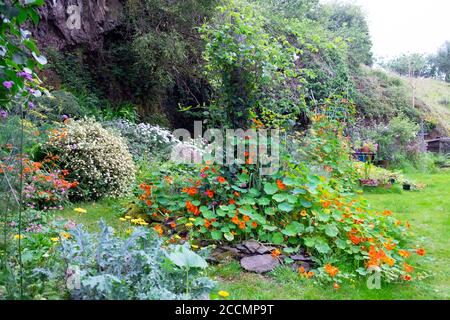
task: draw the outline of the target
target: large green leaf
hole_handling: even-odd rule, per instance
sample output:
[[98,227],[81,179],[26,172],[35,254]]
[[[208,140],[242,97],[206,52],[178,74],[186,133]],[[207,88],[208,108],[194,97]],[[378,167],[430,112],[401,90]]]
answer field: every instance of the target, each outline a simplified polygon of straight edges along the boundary
[[179,245],[178,244],[172,252],[168,254],[168,259],[177,266],[183,268],[198,268],[205,269],[208,265],[206,261],[199,255],[183,246]]

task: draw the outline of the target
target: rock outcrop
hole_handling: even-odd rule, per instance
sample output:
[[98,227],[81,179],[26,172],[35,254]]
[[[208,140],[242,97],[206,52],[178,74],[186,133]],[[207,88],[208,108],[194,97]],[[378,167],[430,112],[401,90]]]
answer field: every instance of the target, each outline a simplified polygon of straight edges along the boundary
[[123,10],[123,4],[118,0],[46,0],[45,5],[39,8],[39,14],[41,18],[39,25],[33,31],[34,36],[41,47],[53,47],[59,50],[72,46],[78,45],[82,45],[91,50],[95,50],[102,47],[104,34],[114,29],[120,24],[120,20]]

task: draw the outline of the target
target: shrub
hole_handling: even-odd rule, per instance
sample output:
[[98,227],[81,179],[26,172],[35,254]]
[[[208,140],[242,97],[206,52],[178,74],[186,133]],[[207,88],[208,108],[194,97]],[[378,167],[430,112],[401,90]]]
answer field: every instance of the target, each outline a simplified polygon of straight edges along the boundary
[[126,194],[129,190],[135,175],[135,167],[131,156],[124,140],[109,130],[105,129],[98,123],[91,119],[82,119],[84,120],[66,122],[62,128],[53,130],[49,135],[49,139],[45,147],[48,153],[59,157],[58,163],[61,168],[70,171],[68,178],[79,182],[78,188],[71,190],[70,195],[72,199],[97,199],[106,196],[117,197]]
[[163,158],[169,154],[171,149],[171,146],[175,144],[176,140],[171,132],[161,127],[144,123],[136,124],[124,119],[119,119],[117,120],[109,121],[104,123],[104,126],[116,130],[127,142],[129,150],[135,159],[141,159],[143,158],[152,159],[158,156]]
[[114,229],[100,222],[100,232],[93,234],[87,232],[80,226],[70,231],[70,238],[61,240],[61,255],[67,265],[66,273],[75,284],[70,290],[71,298],[92,300],[105,299],[140,299],[144,300],[153,299],[198,299],[209,293],[214,287],[216,283],[201,275],[201,271],[207,267],[207,262],[201,257],[184,246],[172,246],[167,249],[161,246],[163,242],[154,233],[142,228],[136,228],[128,238],[124,239],[114,236]]
[[79,103],[76,97],[72,93],[62,90],[51,92],[51,96],[43,96],[37,99],[38,104],[44,113],[52,120],[60,120],[63,115],[68,116],[72,118],[80,118],[87,115],[87,111],[82,108]]

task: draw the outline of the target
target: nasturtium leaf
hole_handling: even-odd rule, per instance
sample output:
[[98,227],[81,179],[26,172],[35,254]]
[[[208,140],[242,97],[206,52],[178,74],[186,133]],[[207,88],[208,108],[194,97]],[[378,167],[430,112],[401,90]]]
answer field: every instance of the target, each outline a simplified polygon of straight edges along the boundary
[[336,239],[335,242],[336,246],[340,249],[344,249],[348,246],[347,245],[346,241],[345,241],[341,239]]
[[303,207],[306,208],[311,208],[312,204],[311,202],[306,200],[302,199],[300,202]]
[[234,239],[234,235],[231,233],[224,233],[224,236],[227,241],[233,241]]
[[288,202],[292,204],[295,204],[296,203],[298,198],[296,197],[298,196],[292,195],[288,195],[287,198]]
[[285,201],[287,198],[287,194],[283,193],[280,193],[273,195],[272,199],[279,203]]
[[274,183],[265,183],[264,186],[264,190],[268,195],[272,195],[276,193],[278,190],[278,188],[276,184]]
[[271,207],[266,207],[264,211],[266,215],[270,215],[271,216],[276,214],[276,212],[275,208]]
[[264,197],[259,199],[258,198],[257,202],[259,205],[264,206],[268,205],[270,204],[270,200],[268,198]]
[[294,208],[293,205],[286,202],[285,202],[278,204],[278,209],[284,212],[291,212],[293,209]]
[[283,234],[279,232],[274,232],[276,233],[272,234],[272,242],[275,244],[283,244],[284,240]]
[[277,227],[275,226],[265,225],[264,224],[263,229],[269,231],[273,231],[277,230]]
[[331,249],[327,243],[324,239],[316,239],[314,246],[317,251],[322,254],[327,254]]
[[297,234],[295,226],[294,227],[291,223],[290,225],[288,225],[281,231],[284,235],[289,236],[296,236]]
[[318,220],[322,222],[328,222],[330,219],[330,215],[325,213],[322,213],[322,212],[318,214]]
[[329,236],[330,237],[336,237],[338,235],[339,231],[337,227],[333,224],[327,224],[325,227],[325,234]]
[[315,238],[311,237],[306,237],[305,236],[304,241],[305,246],[309,247],[313,247],[315,243]]
[[296,188],[293,190],[293,194],[296,195],[301,194],[305,194],[307,193],[305,189],[301,188]]
[[200,205],[200,201],[199,200],[195,200],[191,202],[193,205],[198,206]]
[[218,230],[215,230],[211,232],[211,235],[214,240],[218,240],[217,241],[222,239],[222,232]]

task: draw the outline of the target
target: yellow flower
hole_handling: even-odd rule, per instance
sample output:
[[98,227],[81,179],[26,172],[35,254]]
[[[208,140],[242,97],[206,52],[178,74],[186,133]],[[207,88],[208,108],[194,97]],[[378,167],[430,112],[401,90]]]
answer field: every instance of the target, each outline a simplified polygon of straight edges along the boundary
[[66,232],[61,232],[60,236],[66,238],[64,239],[69,239],[70,238],[70,234]]
[[193,244],[190,246],[194,249],[198,249],[200,247],[198,246]]
[[132,217],[128,215],[127,216],[126,214],[124,218],[130,220],[128,219],[132,219]]
[[189,221],[195,222],[197,220],[194,218],[189,218]]
[[81,214],[82,213],[87,213],[87,210],[86,210],[82,208],[75,208],[74,211]]
[[230,295],[229,292],[221,290],[221,291],[218,292],[218,295],[224,298],[226,298]]
[[129,235],[133,232],[133,229],[129,228],[126,230],[126,234]]
[[185,226],[189,228],[193,226],[193,223],[189,222],[190,223],[186,223]]
[[180,236],[176,234],[174,237],[176,239],[181,239],[181,237]]
[[53,242],[58,242],[59,240],[59,238],[57,237],[52,237],[49,239]]
[[330,209],[324,209],[324,211],[326,214],[330,214],[331,213]]
[[17,239],[22,239],[25,237],[22,235],[16,234],[15,236],[14,234],[14,239],[19,240]]
[[127,219],[126,218],[122,218],[122,217],[118,219],[121,221],[127,221]]

